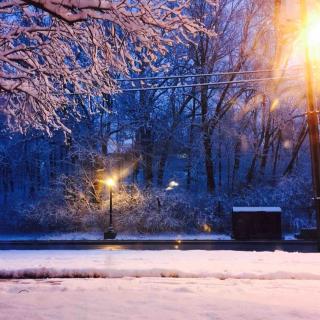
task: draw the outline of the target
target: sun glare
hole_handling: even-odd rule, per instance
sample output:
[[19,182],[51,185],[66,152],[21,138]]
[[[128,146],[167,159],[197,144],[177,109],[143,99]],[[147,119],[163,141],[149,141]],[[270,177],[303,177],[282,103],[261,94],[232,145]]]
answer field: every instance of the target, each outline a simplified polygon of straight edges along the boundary
[[306,27],[304,32],[304,36],[306,40],[309,47],[310,57],[313,61],[314,60],[320,61],[320,13],[317,14],[313,13],[313,14],[309,16],[309,21]]

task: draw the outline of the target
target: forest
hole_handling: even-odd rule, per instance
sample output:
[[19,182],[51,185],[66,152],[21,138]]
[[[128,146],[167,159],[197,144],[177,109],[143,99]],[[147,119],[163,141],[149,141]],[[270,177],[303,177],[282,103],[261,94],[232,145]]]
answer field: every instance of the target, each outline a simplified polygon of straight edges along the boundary
[[301,228],[315,224],[313,204],[303,64],[300,38],[296,27],[281,23],[283,12],[273,1],[255,0],[219,0],[167,1],[165,6],[162,1],[109,1],[109,7],[94,6],[97,1],[78,7],[59,5],[59,1],[33,1],[7,0],[0,3],[0,230],[14,232],[37,231],[69,231],[102,230],[107,225],[108,191],[101,181],[107,176],[116,176],[117,184],[114,193],[114,222],[118,231],[142,233],[199,231],[230,233],[230,217],[232,206],[280,206],[283,211],[285,232],[295,232]]

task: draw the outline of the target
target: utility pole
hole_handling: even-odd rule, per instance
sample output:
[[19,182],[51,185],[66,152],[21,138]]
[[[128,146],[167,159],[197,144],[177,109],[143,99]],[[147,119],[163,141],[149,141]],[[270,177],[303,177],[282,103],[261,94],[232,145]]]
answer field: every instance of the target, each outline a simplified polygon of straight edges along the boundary
[[[310,54],[310,50],[308,40],[306,36],[304,36],[305,64],[305,77],[306,87],[307,109],[307,120],[309,136],[310,150],[312,169],[312,176],[314,197],[316,212],[317,232],[317,236],[318,246],[320,250],[320,169],[319,164],[320,166],[319,158],[320,160],[319,141],[319,128],[318,117],[314,97],[314,93],[312,71],[311,61]],[[308,25],[308,10],[306,0],[300,0],[301,20],[303,29],[306,29]]]

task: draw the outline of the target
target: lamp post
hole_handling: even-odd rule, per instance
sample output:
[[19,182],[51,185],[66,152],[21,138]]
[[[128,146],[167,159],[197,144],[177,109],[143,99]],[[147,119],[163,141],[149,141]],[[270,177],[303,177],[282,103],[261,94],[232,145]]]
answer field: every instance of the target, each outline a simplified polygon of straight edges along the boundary
[[104,234],[104,239],[115,239],[117,234],[118,233],[114,230],[112,222],[112,213],[113,205],[112,200],[113,192],[113,188],[115,184],[115,182],[112,178],[108,178],[105,182],[105,183],[109,189],[109,225],[107,230]]

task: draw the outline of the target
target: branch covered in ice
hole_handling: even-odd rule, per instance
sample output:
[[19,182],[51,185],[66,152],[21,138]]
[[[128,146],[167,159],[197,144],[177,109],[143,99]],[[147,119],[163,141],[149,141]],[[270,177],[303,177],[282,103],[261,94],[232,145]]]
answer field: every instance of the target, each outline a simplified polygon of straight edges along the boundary
[[18,124],[20,130],[33,126],[40,129],[61,128],[64,114],[68,111],[66,107],[74,97],[65,93],[81,92],[93,94],[111,93],[117,90],[113,79],[115,75],[127,73],[129,69],[139,71],[142,65],[153,66],[158,57],[167,53],[169,46],[184,41],[192,41],[193,36],[200,32],[209,32],[203,26],[188,15],[189,1],[140,1],[118,0],[113,1],[103,0],[7,0],[0,3],[0,48],[0,93],[4,101],[3,108],[8,117],[8,122],[13,128]]

